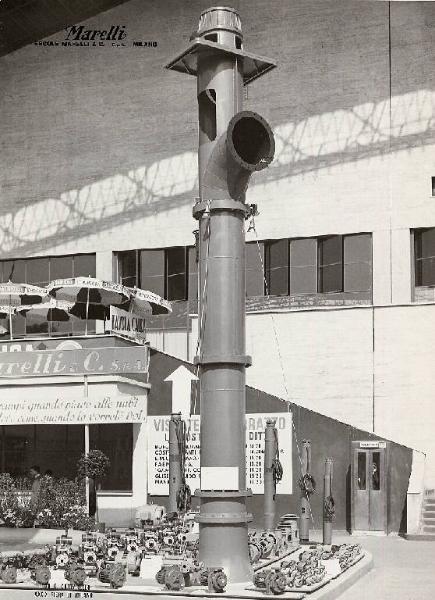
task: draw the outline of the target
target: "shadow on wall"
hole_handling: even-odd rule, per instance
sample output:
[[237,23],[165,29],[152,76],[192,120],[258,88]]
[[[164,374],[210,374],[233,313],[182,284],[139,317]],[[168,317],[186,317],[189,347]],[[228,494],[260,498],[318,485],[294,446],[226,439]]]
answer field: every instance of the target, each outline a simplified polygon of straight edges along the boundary
[[[166,213],[183,205],[190,205],[197,189],[197,154],[191,151],[161,159],[123,174],[117,174],[79,189],[66,191],[57,198],[45,199],[0,216],[0,245],[4,257],[23,256],[40,252],[61,240],[63,244],[149,216]],[[308,118],[298,122],[289,122],[275,127],[276,153],[271,168],[261,175],[252,187],[261,186],[263,195],[267,196],[269,184],[305,173],[415,147],[435,144],[435,92],[420,90],[391,100],[392,119],[390,124],[390,103],[387,99],[376,104],[368,103],[346,110],[342,109]]]
[[[38,48],[30,45],[1,59],[6,81],[0,132],[5,142],[2,200],[0,208],[0,247],[4,258],[44,253],[59,244],[75,243],[88,237],[138,220],[190,206],[197,189],[195,78],[164,71],[163,65],[185,45],[201,11],[210,5],[204,0],[187,3],[171,0],[165,3],[132,1],[87,21],[88,26],[102,29],[114,22],[125,22],[131,39],[142,39],[145,32],[159,35],[158,48],[151,50],[132,48],[92,50],[90,54],[83,48]],[[274,125],[276,156],[270,168],[257,175],[252,188],[258,187],[264,197],[273,196],[277,181],[347,163],[435,143],[435,97],[432,65],[434,8],[428,3],[391,3],[361,3],[276,0],[273,15],[267,2],[239,0],[235,5],[241,12],[247,50],[276,57],[280,67],[250,87],[247,107],[259,111]]]

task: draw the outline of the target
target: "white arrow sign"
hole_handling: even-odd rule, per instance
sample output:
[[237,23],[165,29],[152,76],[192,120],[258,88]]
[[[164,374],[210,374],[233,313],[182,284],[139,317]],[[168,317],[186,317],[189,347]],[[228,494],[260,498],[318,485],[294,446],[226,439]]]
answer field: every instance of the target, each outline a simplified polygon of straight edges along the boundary
[[164,381],[172,382],[172,413],[181,413],[182,417],[186,417],[190,415],[191,397],[191,382],[198,379],[195,375],[184,366],[180,365],[176,370],[167,377]]

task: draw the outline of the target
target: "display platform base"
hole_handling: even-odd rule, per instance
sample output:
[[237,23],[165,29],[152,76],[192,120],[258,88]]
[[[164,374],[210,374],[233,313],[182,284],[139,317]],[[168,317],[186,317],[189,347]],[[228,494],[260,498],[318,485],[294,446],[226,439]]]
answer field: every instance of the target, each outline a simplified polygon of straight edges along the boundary
[[[12,585],[0,584],[0,600],[26,600],[41,598],[63,600],[93,598],[100,600],[115,599],[120,596],[125,600],[136,599],[140,596],[177,596],[183,598],[194,597],[209,598],[222,597],[240,599],[262,598],[270,596],[250,583],[229,584],[224,593],[210,592],[203,587],[188,587],[178,591],[170,591],[150,580],[129,576],[125,585],[121,588],[114,590],[96,580],[90,579],[86,588],[68,589],[62,586],[69,586],[69,582],[61,577],[62,572],[58,570],[49,587],[36,586],[30,582],[17,583]],[[278,597],[285,599],[300,600],[304,598],[315,600],[332,600],[338,597],[372,568],[373,562],[371,554],[364,551],[355,563],[349,566],[344,571],[337,573],[332,568],[323,582],[310,588],[288,589]]]

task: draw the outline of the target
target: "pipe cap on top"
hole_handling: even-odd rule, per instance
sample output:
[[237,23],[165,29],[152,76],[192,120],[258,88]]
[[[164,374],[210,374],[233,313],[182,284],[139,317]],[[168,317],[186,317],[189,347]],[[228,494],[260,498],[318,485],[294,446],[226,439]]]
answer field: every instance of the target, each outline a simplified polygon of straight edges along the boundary
[[240,17],[238,13],[235,9],[228,7],[211,7],[201,13],[197,34],[198,36],[202,36],[211,31],[220,30],[226,30],[237,34],[241,36],[242,34]]

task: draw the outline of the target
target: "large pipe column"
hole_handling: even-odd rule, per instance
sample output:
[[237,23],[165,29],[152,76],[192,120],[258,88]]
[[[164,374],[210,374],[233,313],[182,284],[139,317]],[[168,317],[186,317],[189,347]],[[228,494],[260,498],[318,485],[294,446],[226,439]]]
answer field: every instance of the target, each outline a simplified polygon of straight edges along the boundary
[[201,429],[200,463],[201,467],[201,489],[194,492],[200,499],[199,526],[200,530],[199,557],[207,567],[224,567],[230,582],[248,581],[252,574],[248,549],[248,523],[252,517],[247,513],[246,499],[252,492],[246,488],[245,431],[245,367],[251,363],[245,351],[245,243],[244,222],[251,210],[245,203],[245,194],[251,173],[269,166],[274,154],[273,132],[263,118],[250,111],[242,111],[243,86],[275,66],[265,59],[247,53],[243,50],[240,17],[232,8],[218,7],[203,12],[191,45],[167,66],[172,69],[196,76],[199,123],[199,198],[192,213],[199,222],[199,324],[200,348],[195,361],[199,366]]

